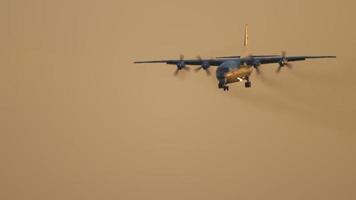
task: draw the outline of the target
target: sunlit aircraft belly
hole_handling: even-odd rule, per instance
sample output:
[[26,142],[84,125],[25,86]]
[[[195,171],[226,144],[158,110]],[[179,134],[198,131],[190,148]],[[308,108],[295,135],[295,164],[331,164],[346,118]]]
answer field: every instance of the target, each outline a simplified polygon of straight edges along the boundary
[[240,66],[240,68],[230,71],[225,74],[225,83],[227,84],[242,81],[246,79],[246,77],[250,76],[253,70],[252,67],[248,66]]

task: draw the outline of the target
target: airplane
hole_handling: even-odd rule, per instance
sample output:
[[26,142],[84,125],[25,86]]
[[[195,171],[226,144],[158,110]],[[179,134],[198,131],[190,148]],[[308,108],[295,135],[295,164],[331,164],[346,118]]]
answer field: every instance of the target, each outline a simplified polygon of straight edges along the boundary
[[[135,64],[150,63],[163,63],[171,65],[176,65],[177,68],[174,75],[177,75],[179,71],[184,70],[189,70],[188,65],[200,66],[195,70],[198,71],[202,69],[206,71],[209,76],[210,74],[209,68],[213,66],[217,66],[216,73],[216,77],[218,81],[218,88],[228,92],[229,88],[229,84],[245,81],[245,88],[250,88],[251,84],[250,77],[254,69],[258,75],[260,71],[259,67],[264,64],[278,63],[278,67],[276,71],[278,74],[283,67],[292,68],[290,62],[299,61],[303,61],[307,59],[332,58],[336,58],[336,56],[286,56],[286,52],[284,51],[279,55],[254,55],[250,54],[246,56],[231,56],[217,57],[213,59],[203,59],[199,57],[197,59],[193,59],[185,60],[183,55],[180,56],[180,59],[176,60],[167,60],[145,61],[138,61],[134,62]],[[244,38],[244,46],[248,49],[248,26],[246,23],[245,27]]]

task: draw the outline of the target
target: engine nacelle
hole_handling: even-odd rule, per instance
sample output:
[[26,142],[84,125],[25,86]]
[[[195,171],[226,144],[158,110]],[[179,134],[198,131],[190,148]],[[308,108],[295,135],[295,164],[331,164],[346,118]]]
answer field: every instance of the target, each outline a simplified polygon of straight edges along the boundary
[[185,68],[185,64],[184,61],[181,61],[177,63],[177,69],[180,70],[184,68]]
[[210,63],[207,61],[206,61],[202,63],[201,67],[205,70],[206,70],[210,67]]

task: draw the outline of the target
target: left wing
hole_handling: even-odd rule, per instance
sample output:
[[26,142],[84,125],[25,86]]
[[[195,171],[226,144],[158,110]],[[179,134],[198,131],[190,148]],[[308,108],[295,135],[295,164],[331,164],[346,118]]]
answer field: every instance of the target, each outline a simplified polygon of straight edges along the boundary
[[279,63],[282,61],[292,62],[297,61],[303,61],[307,59],[312,59],[329,58],[336,58],[336,56],[285,56],[287,57],[280,56],[276,56],[274,57],[263,57],[257,58],[261,64]]
[[219,59],[192,59],[186,60],[183,59],[179,60],[165,60],[147,61],[141,61],[133,62],[137,64],[148,63],[163,63],[173,65],[183,64],[186,65],[203,65],[204,63],[208,63],[212,66],[218,66],[222,64],[222,63],[227,60]]

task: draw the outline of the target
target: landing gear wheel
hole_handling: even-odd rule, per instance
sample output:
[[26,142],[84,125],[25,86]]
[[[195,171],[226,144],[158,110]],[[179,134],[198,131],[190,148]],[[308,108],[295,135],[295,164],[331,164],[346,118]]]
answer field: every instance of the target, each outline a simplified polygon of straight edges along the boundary
[[225,86],[223,87],[224,91],[229,91],[229,87],[227,86]]
[[251,86],[251,82],[249,81],[247,82],[245,82],[245,88],[250,88]]

